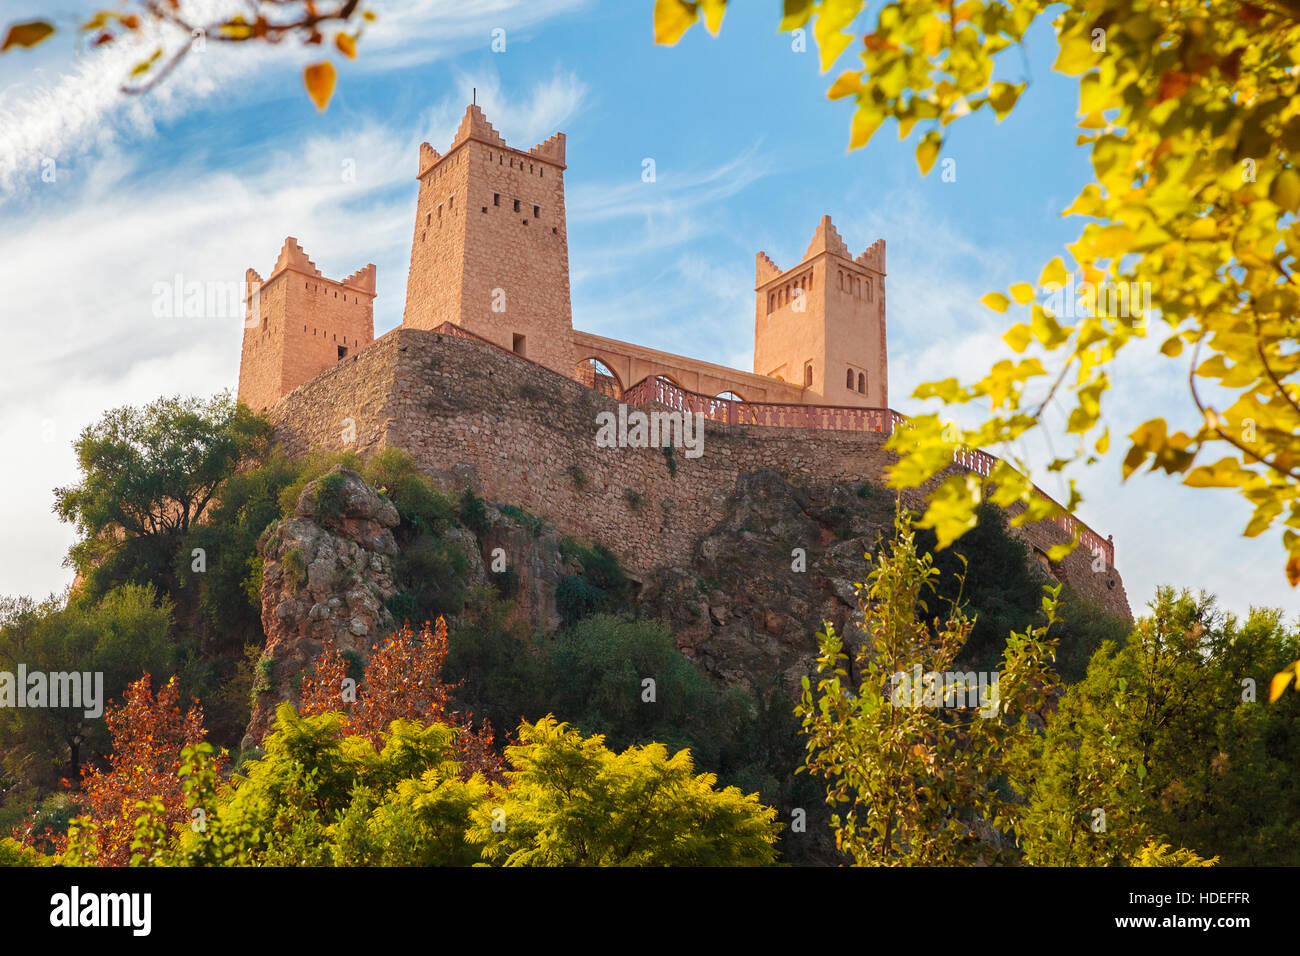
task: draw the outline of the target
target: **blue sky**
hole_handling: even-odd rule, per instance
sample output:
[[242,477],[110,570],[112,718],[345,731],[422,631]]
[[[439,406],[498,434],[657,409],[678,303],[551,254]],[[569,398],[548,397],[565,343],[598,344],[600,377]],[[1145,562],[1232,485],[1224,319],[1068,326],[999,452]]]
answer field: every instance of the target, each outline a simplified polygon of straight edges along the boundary
[[[956,182],[920,176],[909,144],[886,125],[866,149],[846,151],[851,104],[824,98],[831,77],[854,60],[852,47],[827,76],[819,73],[816,51],[794,52],[790,36],[777,33],[779,2],[736,3],[717,39],[698,27],[673,49],[652,44],[651,0],[389,0],[353,62],[339,61],[339,87],[327,113],[319,114],[304,94],[299,74],[308,51],[218,48],[191,57],[164,86],[144,98],[123,98],[115,89],[133,59],[127,52],[77,56],[69,34],[0,59],[0,310],[7,347],[0,351],[0,440],[11,455],[0,485],[0,594],[61,590],[72,574],[60,564],[73,533],[50,513],[51,489],[77,477],[70,442],[107,408],[177,393],[210,394],[236,384],[241,330],[239,319],[157,319],[151,312],[153,285],[181,273],[187,280],[238,281],[250,265],[266,276],[286,235],[295,235],[325,274],[341,278],[368,262],[378,264],[377,334],[400,323],[414,212],[418,142],[445,150],[474,88],[488,118],[511,144],[526,149],[560,129],[568,138],[567,197],[575,327],[747,369],[752,361],[754,253],[762,249],[783,268],[798,262],[821,215],[829,214],[855,254],[879,236],[887,241],[891,406],[906,413],[923,409],[909,394],[921,380],[978,374],[1003,353],[1000,318],[977,304],[983,292],[1031,278],[1077,234],[1081,222],[1059,216],[1090,176],[1086,154],[1075,145],[1076,84],[1050,71],[1056,45],[1045,24],[1029,35],[1025,53],[1006,56],[1004,78],[1030,83],[1016,110],[1000,125],[981,115],[955,124],[941,157],[955,160]],[[1073,473],[1087,495],[1081,517],[1116,541],[1116,560],[1136,611],[1162,583],[1214,590],[1233,611],[1259,605],[1300,608],[1283,578],[1280,542],[1239,537],[1248,509],[1226,492],[1192,491],[1161,475],[1119,482],[1124,434],[1155,413],[1185,427],[1195,419],[1180,371],[1152,360],[1153,346],[1129,356],[1108,408],[1113,450],[1102,464]],[[35,0],[0,0],[0,20],[44,6]],[[1035,463],[1053,457],[1045,444],[1021,449]],[[506,51],[491,51],[492,30],[505,29]],[[655,183],[641,181],[646,158],[655,161]],[[42,162],[53,159],[55,182],[42,180]],[[197,0],[196,6],[218,9],[228,0]],[[1048,493],[1063,495],[1059,482],[1042,479]]]

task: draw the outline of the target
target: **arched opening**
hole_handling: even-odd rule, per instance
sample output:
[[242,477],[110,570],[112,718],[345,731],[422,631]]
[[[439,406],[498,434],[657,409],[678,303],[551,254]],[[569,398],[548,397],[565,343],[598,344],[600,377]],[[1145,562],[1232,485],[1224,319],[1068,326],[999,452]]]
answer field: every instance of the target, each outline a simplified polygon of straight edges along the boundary
[[864,373],[859,373],[857,377],[857,390],[861,393],[865,394],[866,389],[865,384],[865,377]]
[[590,357],[579,362],[576,367],[574,377],[580,382],[590,388],[616,399],[622,396],[623,388],[622,384],[613,370],[600,360],[594,357]]
[[851,368],[847,370],[846,383],[846,387],[851,390],[854,389],[854,373]]
[[714,397],[721,399],[739,402],[744,402],[747,400],[733,390],[726,390],[719,393]]
[[813,385],[813,362],[806,362],[804,370],[804,387],[809,388]]

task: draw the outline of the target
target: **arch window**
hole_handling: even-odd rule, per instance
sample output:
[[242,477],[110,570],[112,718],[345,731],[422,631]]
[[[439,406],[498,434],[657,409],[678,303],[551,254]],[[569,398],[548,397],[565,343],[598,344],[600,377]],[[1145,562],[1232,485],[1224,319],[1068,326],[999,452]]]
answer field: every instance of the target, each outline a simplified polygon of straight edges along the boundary
[[616,374],[602,361],[594,357],[590,357],[579,362],[575,369],[575,378],[580,382],[597,391],[614,398],[618,398],[622,395],[623,387]]
[[864,373],[860,372],[857,377],[857,390],[861,393],[865,394],[866,390]]

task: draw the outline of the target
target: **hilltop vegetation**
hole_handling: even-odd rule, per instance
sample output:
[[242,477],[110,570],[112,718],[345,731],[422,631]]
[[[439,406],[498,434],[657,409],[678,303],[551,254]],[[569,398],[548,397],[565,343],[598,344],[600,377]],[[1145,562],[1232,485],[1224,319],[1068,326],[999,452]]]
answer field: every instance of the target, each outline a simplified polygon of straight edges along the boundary
[[[670,625],[652,616],[613,554],[598,543],[558,542],[562,572],[548,580],[557,623],[553,630],[522,612],[539,585],[528,568],[493,570],[484,541],[507,532],[537,541],[551,534],[540,517],[433,484],[399,451],[281,459],[267,445],[261,422],[222,397],[111,412],[79,442],[84,482],[57,495],[83,535],[70,554],[81,584],[63,599],[6,601],[0,621],[0,666],[101,669],[114,706],[107,721],[85,721],[78,711],[0,709],[4,799],[0,820],[28,845],[0,847],[10,862],[41,862],[53,850],[82,863],[295,863],[820,862],[927,863],[963,860],[1072,864],[1214,859],[1227,863],[1295,862],[1296,807],[1289,768],[1300,755],[1294,694],[1270,706],[1242,690],[1298,654],[1296,637],[1275,612],[1257,611],[1244,623],[1216,611],[1210,599],[1163,591],[1135,630],[1093,613],[1060,593],[1044,602],[1044,577],[992,507],[955,549],[941,550],[904,515],[862,568],[859,616],[843,639],[844,671],[859,689],[827,713],[817,707],[843,677],[810,674],[801,716],[781,680],[726,684],[710,678],[680,651]],[[295,681],[266,741],[242,741],[254,698],[272,693],[261,642],[261,540],[307,496],[321,521],[343,504],[339,466],[354,470],[396,510],[392,641],[361,660],[331,649]],[[880,643],[905,620],[918,641],[940,640],[934,670],[1025,672],[1025,697],[991,721],[958,710],[897,710],[903,722],[850,719],[873,686],[920,650]],[[885,840],[862,836],[882,821],[874,791],[942,772],[953,785],[919,811],[887,815]],[[627,844],[616,830],[583,841],[567,822],[587,814],[662,824]],[[552,774],[552,759],[601,784],[577,796]],[[884,602],[871,589],[910,573],[914,586]],[[828,788],[866,809],[855,818],[827,804]],[[688,822],[710,807],[718,828],[701,830]],[[493,811],[502,808],[519,827],[493,831]],[[146,479],[161,461],[173,462],[165,481]],[[445,618],[446,630],[400,628]],[[1093,830],[1100,807],[1108,826]]]

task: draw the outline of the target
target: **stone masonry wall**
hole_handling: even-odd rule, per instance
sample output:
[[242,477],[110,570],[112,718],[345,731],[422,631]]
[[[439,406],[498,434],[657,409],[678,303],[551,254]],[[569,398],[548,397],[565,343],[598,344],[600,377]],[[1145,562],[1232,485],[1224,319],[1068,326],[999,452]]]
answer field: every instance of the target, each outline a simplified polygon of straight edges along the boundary
[[[539,515],[563,533],[607,545],[633,574],[645,575],[660,567],[689,565],[698,540],[722,519],[725,503],[741,475],[768,467],[805,486],[864,480],[880,485],[892,456],[879,433],[771,428],[707,423],[701,457],[690,459],[680,447],[674,451],[675,476],[662,449],[597,448],[597,413],[617,410],[620,403],[561,375],[478,342],[422,330],[398,328],[291,393],[269,411],[279,441],[288,455],[299,456],[311,449],[342,450],[350,437],[346,423],[351,420],[356,448],[365,455],[388,445],[404,449],[431,475],[472,475],[480,494],[493,501],[517,505]],[[1094,557],[1081,547],[1054,569],[1090,602],[1122,618],[1131,617],[1121,580],[1115,568],[1093,571]],[[1019,532],[1040,553],[1069,538],[1056,524],[1044,522]]]

